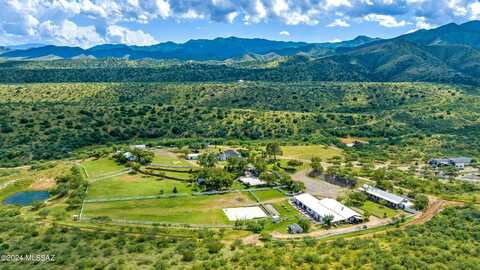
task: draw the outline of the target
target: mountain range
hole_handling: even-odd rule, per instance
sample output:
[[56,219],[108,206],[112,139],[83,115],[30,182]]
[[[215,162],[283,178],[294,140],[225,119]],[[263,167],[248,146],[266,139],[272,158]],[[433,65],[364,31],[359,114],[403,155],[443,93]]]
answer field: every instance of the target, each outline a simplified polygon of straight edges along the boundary
[[[416,81],[449,82],[480,85],[480,21],[472,21],[464,24],[448,24],[431,30],[421,30],[390,39],[382,39],[360,36],[352,40],[333,43],[313,43],[274,41],[262,39],[246,39],[234,37],[205,40],[192,40],[181,44],[169,42],[148,46],[130,46],[119,44],[105,44],[86,49],[77,47],[55,46],[51,45],[20,50],[10,50],[0,55],[4,59],[14,59],[23,61],[8,61],[0,64],[0,69],[15,66],[40,66],[51,65],[46,61],[26,61],[24,60],[79,59],[68,63],[54,62],[56,67],[63,65],[67,68],[80,64],[82,69],[92,66],[107,66],[112,62],[108,59],[117,59],[115,66],[127,59],[139,61],[133,66],[132,62],[119,65],[126,68],[153,67],[150,61],[171,59],[179,62],[171,67],[172,74],[181,72],[183,68],[197,77],[214,78],[226,80],[246,79],[283,80],[382,81]],[[183,60],[207,61],[198,66],[193,66]],[[217,74],[205,76],[209,72],[217,72],[225,70],[224,78]],[[152,80],[164,80],[163,74],[156,79]],[[23,64],[23,63],[44,62],[41,64]],[[246,73],[245,68],[255,68]],[[114,77],[113,81],[126,79]],[[197,67],[199,74],[193,73]]]
[[130,46],[122,44],[108,44],[100,45],[87,49],[83,49],[79,47],[58,46],[50,45],[25,49],[13,49],[0,55],[3,58],[20,60],[70,59],[87,58],[106,58],[110,57],[121,58],[126,58],[134,60],[149,58],[160,59],[197,60],[197,61],[216,60],[221,61],[233,58],[241,58],[248,55],[266,55],[285,56],[294,55],[299,53],[320,54],[325,54],[339,47],[353,47],[369,43],[378,39],[371,38],[364,36],[360,36],[353,40],[333,43],[316,43],[294,42],[274,41],[263,39],[249,39],[233,37],[223,38],[218,38],[211,40],[200,39],[198,40],[192,40],[182,43],[167,42],[149,46]]

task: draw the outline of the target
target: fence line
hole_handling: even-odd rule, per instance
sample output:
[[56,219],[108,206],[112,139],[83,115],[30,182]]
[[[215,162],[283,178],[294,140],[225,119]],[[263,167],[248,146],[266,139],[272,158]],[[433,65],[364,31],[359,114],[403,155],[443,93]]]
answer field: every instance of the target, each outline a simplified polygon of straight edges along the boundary
[[210,195],[221,194],[237,192],[243,192],[260,191],[273,189],[278,190],[283,193],[280,189],[288,186],[284,185],[283,186],[271,187],[253,188],[241,190],[237,189],[222,190],[218,191],[214,191],[196,192],[192,193],[192,195]]
[[[172,194],[146,195],[144,196],[129,196],[107,197],[100,197],[88,199],[83,200],[86,203],[106,202],[117,201],[141,200],[157,199],[168,198],[172,198],[184,196],[188,196],[191,193],[174,193]],[[191,195],[196,196],[216,195],[229,193],[240,192],[248,192],[268,190],[273,188],[264,187],[266,188],[256,188],[241,190],[234,190],[236,189],[230,190],[217,191],[197,192],[193,192]],[[278,190],[282,187],[274,187],[273,189]],[[258,203],[259,199],[253,194],[256,199]]]
[[85,174],[87,179],[90,178],[88,173],[86,169],[83,165],[80,165],[83,170]]
[[[235,228],[235,226],[233,225],[215,224],[217,225],[205,224],[197,224],[179,223],[175,223],[160,221],[145,221],[135,220],[115,219],[110,219],[103,221],[105,223],[128,224],[132,224],[155,225],[161,225],[171,227],[195,228]],[[82,221],[86,221],[95,222],[95,217],[84,217]],[[99,221],[100,224],[102,221]]]
[[[85,200],[86,202],[85,198],[82,202],[82,204],[79,216],[79,220],[83,219],[82,218],[84,208]],[[85,191],[85,197],[88,191],[89,186],[87,184],[87,187]]]
[[108,178],[122,175],[128,173],[132,171],[133,170],[128,168],[120,171],[113,172],[101,175],[90,179],[90,182],[93,182],[101,180]]
[[150,164],[146,166],[149,167],[156,167],[173,168],[178,168],[191,169],[194,167],[192,166],[177,166],[173,165],[157,164]]
[[175,193],[173,194],[155,195],[135,196],[115,197],[105,197],[93,198],[84,200],[84,202],[89,203],[104,202],[119,201],[140,200],[158,199],[163,198],[171,198],[176,197],[187,196],[190,194],[188,193]]

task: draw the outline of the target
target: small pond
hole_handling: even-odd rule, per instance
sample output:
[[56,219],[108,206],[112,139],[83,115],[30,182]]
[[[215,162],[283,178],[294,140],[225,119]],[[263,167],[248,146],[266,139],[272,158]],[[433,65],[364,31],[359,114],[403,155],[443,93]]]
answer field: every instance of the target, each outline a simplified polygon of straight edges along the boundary
[[44,201],[48,199],[49,195],[50,194],[46,191],[28,191],[24,192],[18,192],[6,198],[3,202],[3,204],[25,205],[29,205],[37,201]]

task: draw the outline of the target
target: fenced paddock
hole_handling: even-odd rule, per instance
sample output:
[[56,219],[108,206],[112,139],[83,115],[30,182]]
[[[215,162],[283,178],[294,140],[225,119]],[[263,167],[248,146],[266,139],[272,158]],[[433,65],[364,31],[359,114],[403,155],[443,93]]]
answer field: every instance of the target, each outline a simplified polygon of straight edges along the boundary
[[233,208],[256,203],[245,193],[241,192],[232,192],[232,193],[203,196],[196,196],[186,195],[171,197],[146,199],[146,198],[122,200],[119,197],[114,200],[98,200],[86,202],[84,205],[83,215],[86,217],[100,217],[104,216],[114,220],[123,220],[161,222],[187,224],[232,225],[222,211],[223,208]]

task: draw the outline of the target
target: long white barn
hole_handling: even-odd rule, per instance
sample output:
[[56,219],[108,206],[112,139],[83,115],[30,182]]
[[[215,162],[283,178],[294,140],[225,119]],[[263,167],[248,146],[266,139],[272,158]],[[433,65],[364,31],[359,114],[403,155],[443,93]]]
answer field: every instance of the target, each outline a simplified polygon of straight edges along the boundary
[[326,216],[333,216],[333,223],[347,222],[351,223],[359,221],[361,219],[361,215],[348,207],[333,199],[327,198],[320,200],[311,195],[307,193],[304,193],[293,197],[293,202],[299,207],[304,210],[313,218],[318,221],[323,222],[323,218]]

